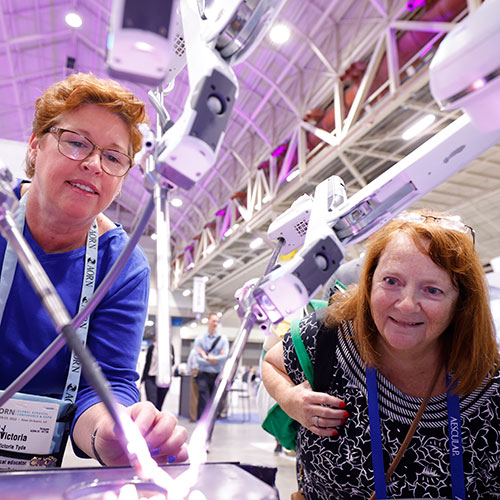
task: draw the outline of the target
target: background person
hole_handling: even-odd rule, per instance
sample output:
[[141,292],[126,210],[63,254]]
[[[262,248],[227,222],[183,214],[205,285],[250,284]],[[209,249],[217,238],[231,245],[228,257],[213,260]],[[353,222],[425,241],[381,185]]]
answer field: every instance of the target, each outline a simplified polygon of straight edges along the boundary
[[[349,498],[369,498],[374,490],[374,481],[385,488],[385,475],[426,395],[430,397],[415,433],[386,487],[388,496],[394,498],[491,498],[500,491],[500,392],[499,353],[492,322],[483,270],[474,248],[472,230],[456,219],[426,212],[404,214],[381,229],[371,238],[359,284],[344,294],[336,294],[325,316],[312,314],[301,322],[301,336],[314,364],[317,354],[315,348],[321,325],[325,323],[337,340],[335,366],[328,394],[312,392],[301,370],[289,335],[268,353],[262,367],[263,379],[269,391],[285,411],[301,424],[298,434],[297,453],[303,471],[298,471],[299,485],[306,499]],[[378,436],[381,440],[380,446],[375,445]],[[369,407],[376,412],[370,416]]]
[[[128,241],[125,231],[102,213],[119,193],[125,176],[131,167],[133,155],[141,148],[142,137],[136,125],[146,120],[144,104],[126,89],[112,81],[100,79],[90,74],[74,74],[48,88],[36,102],[32,134],[27,155],[27,176],[31,181],[19,184],[14,191],[21,201],[16,217],[20,215],[25,237],[56,288],[71,316],[77,315],[81,301],[85,264],[88,260],[88,241],[98,242],[95,272],[95,289],[99,285]],[[139,392],[135,384],[138,377],[136,370],[148,304],[149,267],[143,252],[137,247],[120,275],[90,317],[86,343],[99,363],[119,402],[126,407],[152,449],[156,449],[156,459],[161,462],[174,455],[180,460],[185,459],[187,432],[178,426],[174,415],[160,412],[149,402],[139,403]],[[71,353],[64,347],[23,389],[24,394],[49,395],[60,399],[66,388],[78,389],[72,434],[76,455],[95,457],[110,466],[129,463],[114,431],[114,422],[83,374],[78,383],[65,385]],[[49,318],[32,289],[21,267],[17,265],[9,283],[2,280],[0,291],[6,299],[0,326],[0,388],[5,388],[44,350],[57,334]],[[4,239],[0,238],[0,262],[5,269],[12,252]]]
[[215,381],[223,366],[228,356],[229,344],[225,335],[217,333],[217,329],[219,321],[217,314],[211,312],[208,317],[207,330],[204,334],[198,336],[195,342],[196,361],[198,366],[198,373],[196,377],[196,381],[198,386],[198,419],[200,418],[214,390]]
[[[157,386],[156,379],[158,372],[158,352],[156,339],[148,347],[146,354],[145,364],[143,370],[141,381],[144,383],[146,396],[147,400],[151,402],[158,410],[161,410],[170,386],[164,387]],[[173,367],[175,363],[175,353],[173,345],[170,343],[170,360],[171,372],[173,372]]]
[[193,346],[188,356],[187,363],[187,373],[190,377],[190,387],[189,410],[189,420],[192,422],[196,422],[198,418],[198,385],[196,381],[196,378],[198,374],[198,369],[197,354],[194,346],[196,341],[192,341]]

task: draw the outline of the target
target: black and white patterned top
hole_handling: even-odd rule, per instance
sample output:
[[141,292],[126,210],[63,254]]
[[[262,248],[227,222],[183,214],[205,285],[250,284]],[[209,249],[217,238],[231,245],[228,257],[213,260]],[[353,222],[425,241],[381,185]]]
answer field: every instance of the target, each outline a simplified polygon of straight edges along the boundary
[[[349,414],[345,425],[339,427],[339,436],[321,437],[301,426],[297,438],[297,456],[299,483],[307,500],[368,499],[374,490],[365,370],[353,338],[353,329],[351,323],[343,323],[339,329],[336,365],[328,392],[344,400]],[[452,499],[448,436],[448,426],[446,393],[431,398],[414,435],[401,461],[391,477],[387,488],[388,498],[431,498]],[[460,399],[466,494],[468,500],[487,499],[500,499],[500,372],[496,372],[493,382]],[[408,396],[400,391],[378,372],[377,375],[378,395],[385,470],[390,466],[420,406],[422,399]],[[285,369],[296,385],[306,380],[296,354],[289,332],[283,337]],[[320,324],[314,313],[302,320],[299,330],[314,367],[316,338]]]

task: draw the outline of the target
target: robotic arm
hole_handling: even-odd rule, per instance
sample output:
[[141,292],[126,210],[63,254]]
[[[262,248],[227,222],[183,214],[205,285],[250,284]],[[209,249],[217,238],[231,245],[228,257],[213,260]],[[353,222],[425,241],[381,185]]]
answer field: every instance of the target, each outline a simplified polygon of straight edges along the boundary
[[463,115],[350,198],[332,209],[328,202],[328,191],[323,184],[333,182],[331,178],[317,186],[313,199],[303,199],[299,205],[293,206],[271,224],[268,230],[269,237],[273,239],[284,238],[284,254],[303,246],[292,259],[266,276],[253,293],[259,308],[259,314],[264,313],[272,323],[277,323],[301,307],[305,306],[340,265],[344,257],[344,247],[360,242],[427,193],[436,187],[500,140],[500,122],[497,130],[482,134],[471,122],[467,115]]
[[157,294],[159,306],[156,321],[156,337],[160,362],[157,384],[163,387],[170,385],[170,344],[168,304],[168,275],[163,271],[169,268],[169,223],[167,191],[174,186],[189,190],[215,163],[238,92],[238,83],[232,66],[248,56],[262,38],[286,0],[258,0],[250,2],[243,0],[147,0],[147,8],[136,0],[114,0],[107,46],[107,71],[113,76],[163,88],[187,65],[189,91],[182,113],[174,125],[170,120],[163,104],[163,90],[159,91],[157,96],[150,92],[150,100],[160,116],[156,136],[147,125],[140,128],[144,138],[143,147],[134,160],[144,168],[146,188],[153,193],[156,209],[157,249]]
[[332,208],[328,201],[328,190],[320,183],[313,198],[304,196],[269,226],[268,234],[271,239],[283,238],[282,249],[285,254],[304,245],[294,258],[265,276],[251,292],[256,303],[254,307],[258,317],[266,316],[271,323],[276,323],[306,304],[339,266],[344,256],[344,247],[360,242],[427,193],[432,190],[485,151],[500,141],[500,71],[497,54],[500,43],[500,0],[488,0],[447,35],[437,51],[430,68],[430,82],[434,97],[447,109],[464,108],[466,113],[346,201]]
[[149,0],[151,11],[145,11],[144,6],[134,0],[114,0],[109,33],[107,58],[108,72],[113,76],[157,86],[166,86],[187,63],[190,90],[183,112],[176,123],[165,131],[153,150],[157,173],[167,179],[169,183],[189,190],[214,165],[238,92],[238,84],[232,66],[245,59],[258,44],[284,4],[285,0],[258,0],[254,2],[239,0]]

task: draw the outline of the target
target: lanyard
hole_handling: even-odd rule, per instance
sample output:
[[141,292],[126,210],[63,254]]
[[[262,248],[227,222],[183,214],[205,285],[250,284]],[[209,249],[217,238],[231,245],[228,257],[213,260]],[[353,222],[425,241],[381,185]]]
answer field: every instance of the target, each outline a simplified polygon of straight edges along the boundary
[[464,481],[463,456],[463,452],[461,430],[461,424],[459,402],[459,398],[457,394],[451,394],[452,389],[455,389],[456,383],[450,388],[450,378],[447,374],[447,384],[448,388],[447,393],[448,424],[450,461],[452,482],[452,496],[453,500],[463,500],[466,498]]
[[[95,219],[87,235],[84,275],[79,305],[79,312],[82,310],[94,292],[96,275],[98,248],[98,229],[96,220]],[[7,242],[0,278],[0,323],[1,323],[3,315],[13,282],[18,259],[16,254],[9,243]],[[76,400],[76,396],[79,385],[82,370],[80,362],[74,352],[72,352],[66,383],[62,399],[66,402],[72,403]],[[21,199],[17,210],[14,216],[15,222],[22,232],[25,224],[26,207],[27,193]],[[82,343],[85,344],[88,333],[89,323],[88,317],[79,327],[76,331],[77,335]]]
[[[376,370],[372,367],[366,369],[368,400],[368,408],[371,438],[372,456],[374,475],[375,491],[377,500],[387,499],[387,491],[385,479],[385,470],[383,458],[381,432],[376,374]],[[449,443],[450,451],[450,462],[452,485],[452,496],[453,500],[465,500],[464,472],[463,467],[463,454],[461,434],[459,399],[457,394],[451,394],[453,387],[448,386],[450,383],[449,376],[447,376],[447,398]]]

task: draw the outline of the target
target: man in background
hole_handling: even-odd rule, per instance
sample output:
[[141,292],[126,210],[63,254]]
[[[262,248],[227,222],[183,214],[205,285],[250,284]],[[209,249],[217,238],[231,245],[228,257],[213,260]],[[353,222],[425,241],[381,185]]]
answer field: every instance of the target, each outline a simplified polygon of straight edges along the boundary
[[198,373],[196,380],[198,387],[198,419],[201,416],[214,390],[215,381],[223,366],[228,356],[229,344],[227,338],[222,334],[217,333],[219,319],[216,313],[210,313],[208,317],[207,331],[196,339],[194,348],[196,353],[196,358],[198,366]]
[[187,365],[187,373],[190,377],[190,388],[189,411],[189,420],[192,422],[196,422],[198,418],[198,385],[196,381],[196,378],[198,374],[197,353],[195,349],[195,339],[192,343],[192,348],[190,352],[186,363]]

